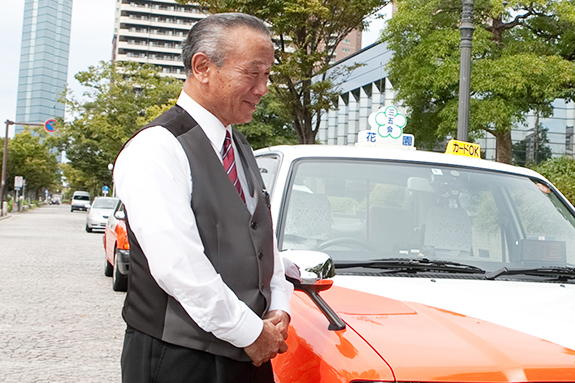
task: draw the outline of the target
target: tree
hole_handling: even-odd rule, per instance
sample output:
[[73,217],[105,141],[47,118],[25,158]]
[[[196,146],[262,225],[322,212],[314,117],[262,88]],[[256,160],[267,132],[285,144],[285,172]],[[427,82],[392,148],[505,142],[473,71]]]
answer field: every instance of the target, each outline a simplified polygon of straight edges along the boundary
[[[56,158],[56,153],[50,153],[53,147],[52,142],[42,128],[32,128],[26,127],[23,131],[15,135],[8,143],[8,148],[6,172],[6,190],[14,190],[14,176],[22,176],[26,183],[26,190],[36,198],[38,197],[38,191],[43,187],[49,190],[53,190],[59,188],[58,162]],[[3,145],[4,139],[0,139],[0,169],[2,165]]]
[[541,164],[534,167],[533,169],[541,174],[554,184],[569,201],[573,204],[575,203],[575,160],[572,156],[564,155],[546,161]]
[[[571,98],[575,82],[575,64],[567,58],[567,49],[542,32],[552,28],[551,21],[571,23],[575,18],[575,3],[563,1],[528,1],[476,0],[474,12],[475,33],[473,37],[469,134],[472,140],[489,132],[497,138],[497,161],[510,163],[512,158],[511,129],[525,121],[525,115],[531,111],[548,118],[552,113],[551,101],[561,97]],[[382,38],[395,53],[388,66],[389,78],[398,92],[397,97],[408,109],[410,124],[406,130],[415,134],[420,146],[432,147],[447,135],[454,135],[457,129],[459,78],[461,0],[399,0],[397,12],[389,22]]]
[[236,126],[237,129],[245,135],[251,146],[255,149],[276,145],[280,145],[284,144],[288,145],[297,143],[295,131],[293,128],[293,121],[286,111],[284,106],[273,93],[270,93],[262,98],[255,111],[251,122]]
[[355,28],[362,30],[367,26],[364,20],[388,4],[390,0],[325,0],[321,1],[285,0],[177,0],[181,4],[198,2],[212,13],[227,12],[240,12],[255,15],[270,25],[276,44],[275,58],[277,63],[270,78],[272,91],[286,108],[292,120],[298,141],[305,144],[315,144],[322,111],[335,107],[338,93],[335,81],[338,74],[326,75],[336,47]]
[[108,164],[113,163],[122,146],[144,123],[141,117],[154,115],[149,111],[175,102],[182,87],[182,81],[172,77],[160,77],[158,68],[151,65],[128,62],[102,62],[96,67],[91,67],[86,71],[80,72],[74,76],[88,90],[83,94],[87,101],[77,101],[72,93],[68,93],[65,100],[69,110],[75,118],[72,122],[63,123],[63,129],[58,131],[60,149],[65,150],[70,165],[63,168],[66,179],[73,179],[76,187],[96,193],[104,184],[111,185],[112,175],[108,168]]

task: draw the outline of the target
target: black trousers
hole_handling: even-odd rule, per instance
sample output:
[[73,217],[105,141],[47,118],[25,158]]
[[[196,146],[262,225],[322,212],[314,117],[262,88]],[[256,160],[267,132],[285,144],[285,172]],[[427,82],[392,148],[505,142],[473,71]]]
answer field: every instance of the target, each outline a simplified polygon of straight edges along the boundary
[[185,348],[164,342],[129,327],[126,331],[121,359],[122,383],[274,383],[272,367],[270,362],[256,368],[251,362],[242,362],[196,350]]

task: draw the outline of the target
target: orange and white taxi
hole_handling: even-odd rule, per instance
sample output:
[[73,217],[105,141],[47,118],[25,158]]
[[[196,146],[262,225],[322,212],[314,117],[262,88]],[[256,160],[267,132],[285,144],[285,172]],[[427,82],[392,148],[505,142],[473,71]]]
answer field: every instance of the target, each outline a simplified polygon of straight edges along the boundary
[[301,275],[291,274],[298,288],[292,299],[292,319],[288,339],[289,351],[273,359],[277,383],[362,382],[575,382],[575,209],[549,181],[532,170],[474,158],[479,150],[464,143],[452,143],[450,152],[466,151],[471,157],[414,150],[412,137],[391,137],[403,141],[394,147],[377,142],[386,129],[384,124],[361,134],[362,146],[278,146],[254,152],[270,197],[278,244],[288,267],[298,265]]
[[105,228],[103,240],[106,257],[104,275],[112,277],[112,287],[114,291],[127,291],[129,267],[129,259],[130,247],[128,239],[124,207],[123,203],[120,200],[113,213],[108,218]]

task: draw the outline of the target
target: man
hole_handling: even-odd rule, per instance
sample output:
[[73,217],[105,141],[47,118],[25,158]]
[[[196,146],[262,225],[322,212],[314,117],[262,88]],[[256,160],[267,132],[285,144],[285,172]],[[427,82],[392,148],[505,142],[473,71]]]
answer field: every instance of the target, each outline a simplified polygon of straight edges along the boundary
[[267,198],[251,148],[240,134],[232,130],[230,124],[249,122],[261,97],[267,93],[267,82],[274,59],[274,50],[269,31],[258,18],[242,14],[215,14],[194,25],[183,45],[183,57],[187,78],[176,106],[138,132],[125,146],[117,158],[114,173],[117,194],[125,205],[131,249],[129,284],[123,315],[128,325],[122,355],[123,382],[274,382],[270,359],[287,349],[286,341],[289,321],[289,302],[292,286],[286,281],[275,243]]

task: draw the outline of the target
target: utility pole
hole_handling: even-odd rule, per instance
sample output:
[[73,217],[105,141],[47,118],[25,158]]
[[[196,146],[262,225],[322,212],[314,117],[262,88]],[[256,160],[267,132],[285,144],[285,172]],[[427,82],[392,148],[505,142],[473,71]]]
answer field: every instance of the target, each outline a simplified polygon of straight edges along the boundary
[[462,12],[462,23],[460,28],[461,38],[460,48],[461,52],[460,67],[459,107],[458,112],[458,120],[457,139],[463,141],[468,141],[469,114],[470,94],[471,55],[472,47],[472,38],[474,30],[473,23],[473,18],[474,0],[462,0],[463,9]]
[[3,152],[2,163],[2,168],[0,186],[0,216],[4,215],[4,207],[3,203],[4,199],[4,194],[6,179],[7,158],[8,144],[9,126],[15,123],[9,120],[5,120],[6,127],[6,131],[5,135]]
[[3,207],[5,190],[6,180],[7,156],[8,149],[8,145],[9,125],[17,125],[40,126],[44,126],[44,124],[32,123],[21,123],[15,122],[8,120],[5,121],[6,126],[6,130],[4,142],[4,146],[2,162],[2,170],[0,184],[0,215],[1,217],[4,213]]

